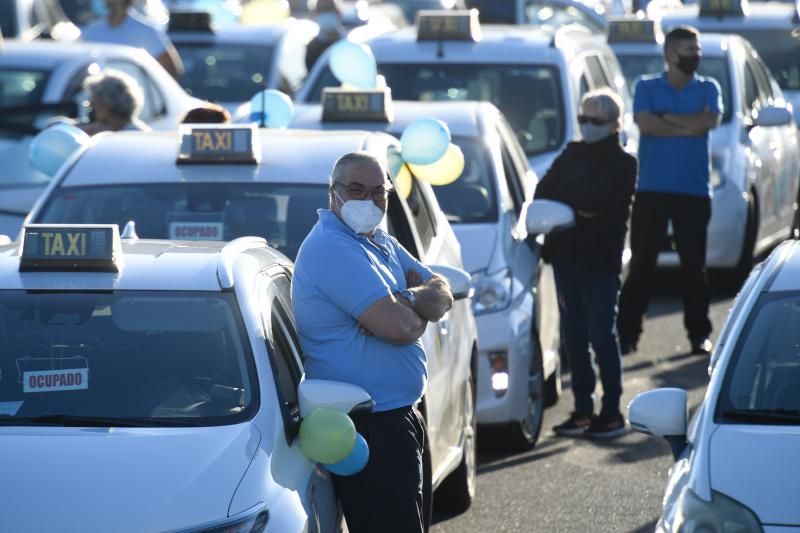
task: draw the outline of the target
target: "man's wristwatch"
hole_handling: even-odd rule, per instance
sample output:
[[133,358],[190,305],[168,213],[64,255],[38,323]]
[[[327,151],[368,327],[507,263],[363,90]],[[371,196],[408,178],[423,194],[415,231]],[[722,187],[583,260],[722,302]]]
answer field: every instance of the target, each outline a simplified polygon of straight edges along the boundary
[[411,307],[413,308],[416,302],[416,296],[411,290],[406,288],[399,291],[400,295],[407,299],[410,304]]

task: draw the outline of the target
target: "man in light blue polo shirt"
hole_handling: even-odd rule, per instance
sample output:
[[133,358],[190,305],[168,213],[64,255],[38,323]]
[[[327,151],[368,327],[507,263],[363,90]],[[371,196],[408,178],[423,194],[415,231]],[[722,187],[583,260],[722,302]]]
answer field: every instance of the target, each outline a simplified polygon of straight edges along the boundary
[[643,79],[636,86],[634,102],[634,117],[641,134],[639,149],[639,178],[632,212],[630,236],[632,255],[629,274],[621,290],[618,329],[622,354],[635,351],[642,329],[642,319],[649,303],[658,256],[666,239],[668,223],[672,224],[674,242],[680,259],[683,282],[684,321],[693,354],[710,354],[712,347],[710,340],[709,293],[705,267],[707,228],[711,213],[711,199],[709,149],[709,131],[719,125],[722,109],[719,85],[715,80],[695,75],[700,59],[699,32],[691,27],[682,26],[671,29],[665,37],[664,52],[667,69],[663,74]]
[[350,153],[338,159],[331,176],[329,200],[330,210],[319,210],[319,220],[304,241],[298,253],[292,284],[293,308],[308,377],[353,383],[368,391],[377,405],[371,414],[353,416],[356,427],[370,446],[370,459],[365,469],[353,476],[332,476],[351,533],[368,532],[423,532],[427,518],[423,498],[422,461],[426,428],[413,407],[421,399],[426,383],[426,356],[420,338],[429,322],[437,322],[452,306],[452,296],[447,282],[416,260],[395,239],[378,227],[386,214],[389,186],[382,164],[368,153]]
[[182,64],[178,54],[165,32],[152,25],[134,11],[131,7],[133,0],[105,0],[108,11],[106,19],[93,22],[82,29],[81,39],[90,42],[101,42],[126,45],[144,49],[160,63],[174,78],[178,78],[182,72]]

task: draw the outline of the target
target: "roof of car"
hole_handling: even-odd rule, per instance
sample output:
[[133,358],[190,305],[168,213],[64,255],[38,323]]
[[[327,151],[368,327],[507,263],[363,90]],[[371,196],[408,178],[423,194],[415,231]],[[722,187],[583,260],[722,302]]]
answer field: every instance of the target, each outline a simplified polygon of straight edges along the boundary
[[169,37],[175,43],[180,43],[202,41],[207,41],[234,43],[269,45],[276,43],[288,30],[289,26],[285,24],[253,25],[228,23],[212,27],[214,32],[199,31],[169,31]]
[[36,68],[51,69],[66,61],[83,58],[89,60],[100,55],[107,56],[111,55],[128,56],[144,52],[130,46],[87,42],[71,42],[67,45],[54,41],[48,41],[38,40],[30,42],[24,42],[13,40],[5,40],[0,55],[0,65],[7,66],[24,66],[28,68]]
[[491,103],[468,101],[427,102],[407,101],[393,101],[395,118],[392,123],[368,122],[343,122],[327,123],[321,122],[321,104],[302,104],[295,106],[295,118],[293,124],[297,127],[304,127],[325,130],[339,130],[343,127],[358,129],[380,130],[388,132],[398,136],[408,124],[416,120],[426,118],[435,118],[443,121],[448,125],[451,135],[461,137],[479,137],[482,133],[481,115],[497,115],[499,112]]
[[[597,42],[588,29],[574,25],[559,29],[561,35],[569,35],[570,39],[564,39],[558,48],[551,46],[557,30],[540,27],[513,25],[489,25],[481,26],[482,37],[479,42],[465,41],[445,41],[441,44],[436,41],[417,41],[417,27],[409,27],[382,35],[368,42],[374,54],[379,62],[416,62],[423,58],[435,58],[439,61],[460,62],[500,61],[531,62],[554,61],[570,43],[574,45]],[[540,50],[541,54],[531,55],[532,48]],[[440,49],[444,55],[438,58]]]
[[[729,34],[711,33],[701,33],[700,40],[703,55],[711,57],[723,57],[728,51],[730,41],[741,38],[738,36]],[[663,50],[663,45],[655,42],[636,42],[622,41],[620,42],[613,42],[609,44],[616,53],[620,52],[624,54],[649,53],[656,52],[661,54]]]
[[90,272],[19,272],[19,246],[15,244],[0,246],[0,290],[13,289],[38,290],[179,290],[218,291],[222,290],[219,274],[222,258],[224,254],[258,253],[264,262],[289,265],[289,260],[271,248],[262,245],[255,250],[233,250],[234,246],[222,253],[228,243],[205,241],[123,240],[121,266],[118,273]]
[[[122,132],[97,136],[61,182],[60,186],[78,186],[135,183],[170,183],[192,181],[222,181],[241,182],[268,181],[284,183],[327,183],[334,162],[345,153],[364,150],[370,138],[385,134],[363,131],[346,131],[326,132],[306,130],[262,130],[258,132],[261,151],[261,162],[256,165],[228,164],[176,164],[179,142],[177,132]],[[118,162],[130,159],[131,154],[148,154],[136,159],[136,164],[122,165]]]
[[662,26],[666,28],[681,23],[689,23],[700,28],[728,28],[745,26],[749,29],[753,29],[777,27],[790,27],[798,23],[793,21],[797,10],[793,3],[777,2],[749,2],[747,16],[707,16],[699,17],[699,7],[695,5],[670,10],[663,13]]

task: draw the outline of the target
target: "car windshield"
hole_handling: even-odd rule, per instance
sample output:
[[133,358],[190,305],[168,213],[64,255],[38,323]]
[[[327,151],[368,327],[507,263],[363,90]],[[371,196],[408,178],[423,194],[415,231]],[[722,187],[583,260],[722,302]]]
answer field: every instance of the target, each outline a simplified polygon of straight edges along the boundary
[[3,290],[0,296],[0,424],[24,424],[152,426],[219,425],[240,422],[250,417],[258,407],[258,391],[255,369],[233,293],[149,291],[87,292],[39,292]]
[[735,31],[751,43],[778,83],[783,90],[800,91],[800,29],[788,30],[755,30],[745,29]]
[[491,171],[486,150],[480,141],[462,137],[454,137],[452,142],[460,147],[464,155],[465,167],[459,179],[448,185],[433,187],[439,205],[451,223],[472,223],[493,222],[497,220],[498,213],[495,189],[495,182],[496,178]]
[[[634,94],[635,86],[641,77],[664,71],[664,58],[660,55],[629,55],[616,53],[631,94]],[[722,122],[727,122],[732,118],[731,89],[727,58],[711,57],[703,57],[697,73],[702,76],[713,78],[719,83],[723,99],[724,111]]]
[[[740,414],[732,420],[738,424],[749,419],[742,419],[741,414],[751,411],[758,413],[800,413],[800,330],[797,326],[800,321],[800,291],[763,294],[753,310],[734,348],[722,386],[717,408],[717,419],[725,421],[729,412]],[[756,422],[760,418],[752,416],[751,421]]]
[[545,0],[526,1],[525,10],[526,23],[539,26],[544,25],[559,27],[575,23],[581,24],[588,28],[595,33],[602,33],[604,29],[597,19],[593,18],[588,14],[575,5],[549,2]]
[[316,210],[328,207],[328,193],[326,184],[310,185],[231,183],[182,183],[178,184],[139,184],[81,187],[65,187],[55,190],[35,222],[44,223],[61,223],[84,224],[111,223],[124,227],[128,221],[134,220],[138,237],[160,239],[229,241],[239,237],[252,235],[266,238],[270,245],[294,260],[301,243],[318,219]]
[[[397,100],[426,101],[456,101],[475,100],[492,102],[501,110],[514,130],[525,152],[529,156],[555,150],[564,142],[565,124],[561,85],[556,67],[536,65],[468,64],[442,63],[438,64],[380,64],[378,68],[392,91],[393,98]],[[324,72],[317,80],[309,98],[319,102],[323,87],[340,85],[327,67]]]
[[264,84],[267,80],[273,53],[273,46],[267,45],[176,43],[176,47],[183,62],[184,72],[179,81],[188,93],[198,98],[216,102],[245,102],[258,92],[264,89]]

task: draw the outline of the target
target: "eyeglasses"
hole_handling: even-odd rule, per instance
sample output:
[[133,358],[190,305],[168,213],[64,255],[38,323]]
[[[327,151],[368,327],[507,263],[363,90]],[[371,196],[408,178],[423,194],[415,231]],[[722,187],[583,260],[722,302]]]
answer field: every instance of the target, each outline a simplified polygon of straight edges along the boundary
[[356,183],[346,184],[337,181],[333,183],[345,188],[352,199],[359,200],[365,200],[369,194],[374,201],[386,201],[391,190],[383,186],[380,186],[373,189],[366,189],[363,185]]
[[592,117],[584,115],[578,115],[577,119],[579,124],[591,123],[592,125],[601,126],[609,122],[607,119],[598,117]]

